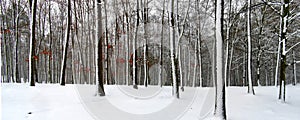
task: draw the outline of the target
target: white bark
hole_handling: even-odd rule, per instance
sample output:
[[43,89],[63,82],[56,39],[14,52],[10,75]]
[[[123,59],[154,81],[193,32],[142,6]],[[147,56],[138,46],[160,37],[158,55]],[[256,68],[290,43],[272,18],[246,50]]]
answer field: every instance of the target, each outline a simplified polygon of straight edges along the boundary
[[139,0],[137,0],[137,4],[136,8],[137,12],[137,20],[135,28],[135,37],[132,42],[133,42],[133,76],[132,74],[133,80],[133,87],[137,89],[136,80],[137,73],[136,72],[136,52],[135,54],[136,47],[136,43],[138,35],[137,36],[138,32],[139,20],[139,10],[138,12],[139,8]]
[[170,32],[170,46],[171,56],[172,72],[173,89],[173,95],[178,98],[179,98],[179,96],[178,92],[176,88],[177,84],[176,79],[177,81],[175,62],[175,31],[174,29],[175,25],[174,21],[175,23],[174,12],[173,14],[174,8],[174,0],[170,0],[169,6],[170,4],[169,13],[170,11],[169,16]]
[[248,83],[249,81],[248,85],[249,83],[248,88],[248,93],[250,93],[254,95],[254,91],[252,83],[251,64],[251,52],[252,54],[251,47],[251,12],[250,8],[251,4],[251,0],[248,0],[248,8],[247,15],[248,13],[247,18],[248,18],[247,23],[247,29],[248,45],[248,56],[247,61],[248,77]]
[[225,89],[224,74],[223,69],[224,71],[223,56],[223,44],[222,27],[223,23],[222,19],[223,13],[222,7],[223,9],[224,1],[222,0],[217,0],[216,3],[216,33],[215,31],[216,39],[216,49],[217,47],[215,54],[216,52],[216,76],[215,81],[216,79],[216,92],[215,111],[215,116],[220,118],[221,119],[226,119],[225,97]]
[[[180,72],[181,70],[182,72],[181,58],[181,48],[180,46],[179,46],[178,50],[179,48],[178,55],[178,60],[179,58],[178,62],[179,60],[179,64]],[[181,71],[180,73],[180,87],[183,88],[183,77],[182,73]]]
[[227,76],[228,71],[227,73],[228,69],[227,68],[228,65],[228,61],[229,49],[229,28],[228,26],[227,31],[226,45],[226,49],[225,53],[226,51],[225,56],[225,65],[224,74],[225,82],[225,86],[230,86],[228,84],[231,84],[229,83],[227,84],[227,82],[229,82],[231,81],[228,81]]
[[144,77],[145,75],[144,80],[144,84],[147,88],[148,82],[149,84],[148,79],[148,74],[147,76],[148,71],[148,67],[147,63],[148,65],[147,55],[148,47],[147,49],[148,43],[147,29],[147,25],[148,19],[147,21],[148,13],[147,14],[148,6],[148,0],[145,0],[144,3],[144,9],[143,14],[146,16],[143,16],[144,18],[143,17],[144,21],[144,42],[145,40],[144,45]]

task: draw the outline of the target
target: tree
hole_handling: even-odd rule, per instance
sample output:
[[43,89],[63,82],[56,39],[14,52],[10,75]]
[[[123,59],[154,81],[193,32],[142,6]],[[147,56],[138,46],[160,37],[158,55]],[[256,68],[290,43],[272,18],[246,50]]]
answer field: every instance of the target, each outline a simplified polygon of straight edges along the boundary
[[173,95],[177,97],[175,98],[179,98],[179,87],[177,78],[178,76],[177,68],[176,65],[177,67],[176,61],[178,61],[174,58],[176,58],[175,53],[176,50],[175,49],[176,45],[175,47],[175,22],[174,11],[173,13],[174,9],[174,0],[170,0],[169,7],[170,7],[169,10],[170,14],[169,12],[169,17],[170,33],[170,44],[171,58],[172,70],[172,74]]
[[101,0],[95,0],[96,5],[95,9],[96,21],[96,33],[95,40],[96,38],[95,45],[96,43],[95,53],[96,69],[96,73],[97,91],[97,95],[101,96],[105,96],[104,88],[103,83],[103,71],[102,58],[102,21],[101,4]]
[[[136,19],[135,34],[135,36],[132,42],[133,42],[133,49],[135,52],[136,46],[136,44],[138,35],[139,19],[140,19],[139,16],[139,0],[136,0],[137,3],[136,8],[136,13],[137,11],[136,16],[137,18]],[[132,75],[133,79],[132,77],[133,81],[133,88],[138,89],[137,84],[138,84],[137,81],[137,75],[136,62],[136,58],[137,58],[136,54],[138,53],[134,52],[133,53],[133,77]]]
[[226,115],[225,96],[225,81],[224,74],[223,69],[224,71],[223,56],[223,33],[223,24],[224,4],[224,0],[216,0],[216,31],[215,33],[216,37],[216,41],[215,45],[217,49],[216,50],[215,55],[216,53],[216,65],[215,69],[216,73],[216,79],[215,77],[216,83],[216,93],[215,106],[215,110],[214,112],[215,116],[225,120],[226,119]]
[[281,42],[280,47],[280,70],[279,93],[279,99],[283,99],[281,100],[285,101],[286,77],[286,70],[287,66],[286,55],[288,51],[287,52],[286,47],[287,37],[286,39],[287,31],[288,22],[289,12],[289,0],[281,0],[281,6],[280,23],[280,41],[278,42]]
[[15,19],[14,17],[15,21],[14,19],[15,31],[15,37],[16,41],[15,48],[15,71],[14,75],[16,80],[14,80],[18,83],[21,83],[21,80],[19,74],[19,65],[18,60],[19,62],[18,55],[18,50],[19,36],[18,38],[19,34],[19,21],[20,11],[23,11],[21,10],[20,9],[20,0],[17,1],[19,2],[15,3],[13,4],[15,4],[15,8],[16,12],[14,12],[14,15]]
[[251,46],[251,0],[248,0],[247,15],[247,32],[248,44],[247,48],[248,46],[247,59],[247,65],[248,71],[247,69],[248,75],[248,93],[250,93],[254,95],[255,94],[254,91],[252,83],[252,78],[251,59],[252,61],[251,56],[252,51]]
[[67,19],[67,27],[66,31],[65,40],[63,54],[63,58],[61,66],[61,71],[60,82],[62,83],[59,83],[63,86],[64,86],[66,81],[65,78],[67,59],[67,53],[69,52],[67,52],[69,44],[70,31],[71,23],[71,0],[68,0],[68,4]]
[[35,82],[37,78],[38,77],[33,75],[36,75],[35,67],[36,63],[37,56],[35,54],[35,30],[36,16],[36,12],[37,0],[30,0],[31,6],[30,4],[31,8],[31,15],[30,30],[31,30],[30,33],[30,43],[29,60],[29,76],[30,86],[35,86]]

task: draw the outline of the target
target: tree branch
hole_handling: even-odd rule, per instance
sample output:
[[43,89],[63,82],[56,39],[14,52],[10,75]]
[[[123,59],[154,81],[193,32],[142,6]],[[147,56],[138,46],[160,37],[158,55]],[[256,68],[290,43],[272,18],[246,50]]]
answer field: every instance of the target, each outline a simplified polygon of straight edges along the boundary
[[286,49],[286,53],[287,53],[292,49],[298,45],[300,44],[300,42],[297,43],[292,46],[287,50]]

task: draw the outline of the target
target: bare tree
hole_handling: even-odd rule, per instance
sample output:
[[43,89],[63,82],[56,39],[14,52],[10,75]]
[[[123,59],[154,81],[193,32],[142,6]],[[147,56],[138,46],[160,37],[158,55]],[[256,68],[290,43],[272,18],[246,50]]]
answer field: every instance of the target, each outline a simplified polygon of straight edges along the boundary
[[226,120],[226,116],[225,97],[225,80],[224,75],[223,52],[224,52],[223,49],[223,25],[224,7],[224,0],[216,0],[216,33],[215,31],[216,39],[216,44],[215,42],[216,49],[217,47],[215,54],[216,52],[216,70],[215,68],[216,74],[216,79],[215,77],[216,83],[216,93],[215,106],[215,110],[214,112],[215,116],[219,117],[222,119]]
[[60,82],[62,83],[59,83],[63,86],[64,86],[66,82],[65,77],[66,71],[67,57],[67,53],[69,52],[67,52],[69,44],[70,31],[71,25],[71,0],[68,0],[68,6],[67,10],[68,8],[67,15],[67,27],[66,31],[65,40],[63,54],[63,58],[61,66],[61,71]]
[[251,41],[251,0],[248,0],[248,5],[247,9],[248,7],[247,14],[247,29],[248,45],[248,49],[247,56],[248,54],[247,61],[247,65],[248,71],[247,69],[248,75],[248,83],[249,81],[248,88],[248,93],[250,93],[254,95],[255,95],[252,82],[252,74],[251,63],[252,65],[251,60],[252,60],[251,56],[252,54]]
[[101,7],[102,1],[100,0],[95,0],[96,6],[95,5],[96,25],[96,35],[95,40],[96,38],[95,45],[96,43],[95,53],[96,69],[96,73],[97,91],[97,95],[101,96],[105,96],[104,88],[103,83],[103,72],[102,55],[102,18]]
[[173,94],[176,98],[179,98],[179,89],[178,80],[177,76],[178,78],[178,74],[177,70],[178,72],[176,65],[177,67],[177,62],[175,61],[178,61],[174,58],[176,58],[175,53],[176,55],[175,44],[175,25],[174,8],[174,0],[170,0],[169,7],[169,17],[170,33],[170,46],[171,56],[172,72]]
[[287,49],[286,51],[286,47],[287,37],[286,39],[288,23],[289,13],[289,5],[290,1],[288,0],[281,0],[281,9],[280,26],[280,41],[278,42],[281,42],[280,47],[280,70],[279,93],[279,99],[283,99],[281,100],[285,101],[286,85],[286,69],[288,65],[287,66],[286,55],[288,51]]
[[31,15],[30,30],[31,30],[30,33],[30,43],[29,60],[29,76],[30,86],[35,86],[35,82],[37,78],[35,71],[36,59],[37,59],[35,53],[35,30],[36,16],[36,12],[37,0],[30,0],[31,6],[30,4],[31,8]]

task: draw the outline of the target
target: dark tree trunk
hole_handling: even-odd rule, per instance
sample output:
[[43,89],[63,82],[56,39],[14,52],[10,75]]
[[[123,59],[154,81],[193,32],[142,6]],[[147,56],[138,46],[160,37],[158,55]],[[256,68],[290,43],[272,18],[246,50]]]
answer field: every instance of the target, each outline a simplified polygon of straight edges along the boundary
[[30,86],[35,86],[35,82],[37,79],[36,62],[38,58],[37,57],[35,54],[35,28],[36,18],[36,14],[37,0],[33,0],[30,5],[31,5],[31,12],[32,17],[30,26],[31,30],[30,45],[29,62],[29,76]]
[[68,0],[68,6],[67,10],[68,8],[67,17],[67,29],[65,38],[65,42],[63,54],[62,66],[61,70],[61,74],[60,79],[61,83],[60,83],[63,87],[66,83],[65,74],[66,74],[67,54],[69,52],[67,52],[69,44],[70,31],[71,23],[71,0]]
[[96,3],[96,35],[96,54],[96,80],[98,84],[97,87],[97,94],[101,96],[105,96],[104,88],[103,83],[103,72],[102,55],[102,23],[101,4],[101,0],[97,0]]

